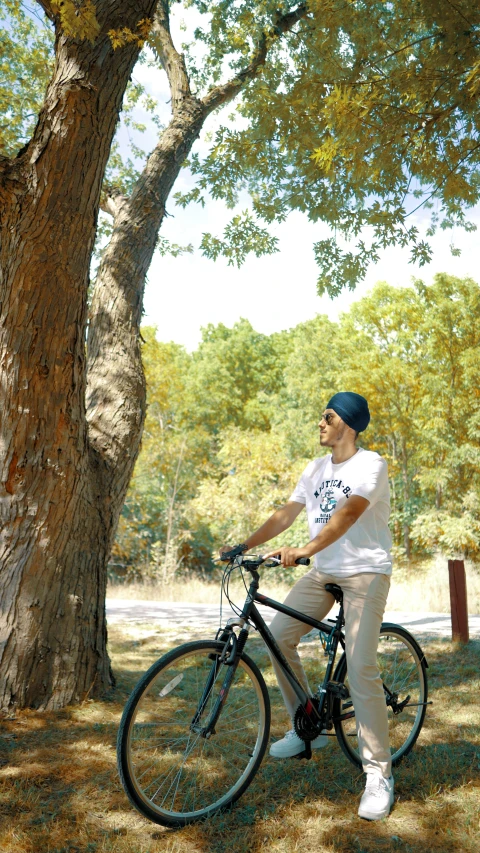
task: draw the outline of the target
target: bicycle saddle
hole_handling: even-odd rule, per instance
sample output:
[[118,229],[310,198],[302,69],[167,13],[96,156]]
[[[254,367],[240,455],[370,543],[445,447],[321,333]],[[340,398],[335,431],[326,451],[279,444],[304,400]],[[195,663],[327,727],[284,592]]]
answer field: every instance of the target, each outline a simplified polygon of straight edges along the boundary
[[342,603],[343,599],[343,590],[337,584],[327,583],[324,588],[333,595],[335,599],[338,603]]

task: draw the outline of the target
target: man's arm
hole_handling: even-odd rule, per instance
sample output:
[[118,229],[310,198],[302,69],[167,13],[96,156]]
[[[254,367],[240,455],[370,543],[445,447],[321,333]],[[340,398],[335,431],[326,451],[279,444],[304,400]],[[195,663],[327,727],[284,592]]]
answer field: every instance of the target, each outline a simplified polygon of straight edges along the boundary
[[[290,527],[305,505],[295,501],[289,501],[277,510],[268,518],[266,522],[246,539],[244,544],[248,550],[266,542],[283,532]],[[228,551],[232,546],[224,545],[220,550],[220,554]]]
[[280,556],[283,567],[295,565],[295,561],[301,557],[311,557],[341,538],[369,506],[369,501],[363,497],[353,495],[341,509],[334,513],[318,535],[302,548],[293,548],[285,547],[269,552],[264,556]]

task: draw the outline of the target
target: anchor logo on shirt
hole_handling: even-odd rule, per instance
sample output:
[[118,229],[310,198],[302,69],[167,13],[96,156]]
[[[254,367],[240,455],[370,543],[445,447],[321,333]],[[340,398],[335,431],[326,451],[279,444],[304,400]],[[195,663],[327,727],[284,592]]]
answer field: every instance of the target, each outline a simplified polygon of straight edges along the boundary
[[333,489],[328,489],[325,493],[320,504],[321,511],[325,513],[330,513],[335,507],[338,501],[333,497],[334,493]]

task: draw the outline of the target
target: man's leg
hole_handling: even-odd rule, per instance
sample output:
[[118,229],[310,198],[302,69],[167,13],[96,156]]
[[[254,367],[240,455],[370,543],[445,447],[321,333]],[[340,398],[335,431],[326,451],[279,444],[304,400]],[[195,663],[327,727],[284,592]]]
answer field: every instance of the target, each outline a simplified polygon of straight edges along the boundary
[[[334,602],[333,596],[326,592],[318,572],[312,570],[300,579],[290,592],[285,601],[287,605],[305,614],[320,620],[326,616]],[[279,612],[278,611],[271,624],[270,629],[280,649],[306,692],[310,694],[309,685],[297,649],[301,637],[312,628],[308,625]],[[304,751],[305,745],[293,729],[293,721],[299,702],[297,697],[274,658],[271,656],[272,661],[287,710],[292,720],[292,729],[280,740],[271,745],[270,753],[273,757],[280,758],[292,757]],[[321,748],[328,743],[327,735],[320,735],[310,743],[313,749]]]
[[389,588],[389,577],[373,573],[361,573],[350,578],[338,579],[344,592],[346,649],[349,685],[354,705],[359,747],[363,768],[367,776],[367,787],[359,809],[360,816],[373,819],[385,816],[389,813],[393,798],[393,781],[391,777],[391,757],[388,732],[388,719],[384,691],[377,665],[377,653],[379,634]]
[[[332,579],[322,575],[313,569],[301,578],[290,591],[284,603],[288,606],[315,619],[322,620],[328,613],[334,603],[334,597],[325,590],[322,579],[326,578],[325,583]],[[270,626],[270,630],[275,638],[277,644],[306,692],[310,692],[306,675],[297,650],[301,637],[311,630],[311,626],[301,622],[283,613],[277,612]],[[280,688],[288,713],[293,720],[299,701],[296,695],[275,659],[270,655]]]

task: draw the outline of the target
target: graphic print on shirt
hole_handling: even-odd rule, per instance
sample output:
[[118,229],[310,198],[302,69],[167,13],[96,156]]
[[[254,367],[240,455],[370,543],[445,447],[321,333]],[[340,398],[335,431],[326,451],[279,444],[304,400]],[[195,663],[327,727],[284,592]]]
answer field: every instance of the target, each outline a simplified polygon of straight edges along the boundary
[[325,493],[320,504],[320,508],[324,513],[328,513],[332,512],[336,505],[337,501],[334,497],[334,493],[333,489],[328,489]]
[[326,524],[330,519],[332,513],[341,497],[344,496],[348,499],[352,490],[350,486],[345,486],[342,480],[332,479],[321,482],[314,494],[315,498],[319,499],[319,510],[323,513],[314,519],[315,523],[320,524]]

